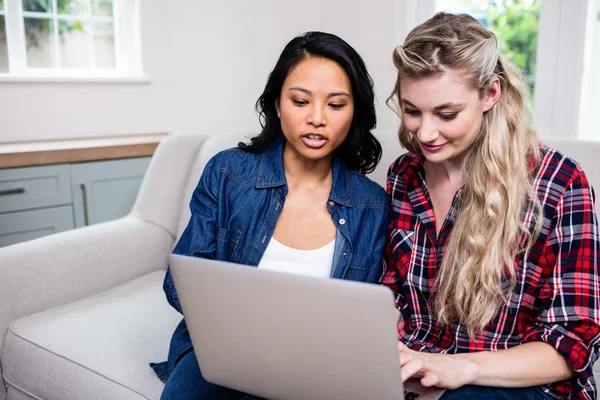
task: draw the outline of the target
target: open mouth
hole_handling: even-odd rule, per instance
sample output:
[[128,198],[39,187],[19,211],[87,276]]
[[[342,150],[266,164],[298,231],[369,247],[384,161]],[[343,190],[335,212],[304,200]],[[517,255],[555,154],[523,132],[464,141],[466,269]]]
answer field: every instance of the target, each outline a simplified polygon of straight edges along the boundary
[[301,139],[304,144],[308,147],[316,149],[323,147],[327,142],[327,138],[320,134],[309,133],[311,134],[306,134],[301,136]]

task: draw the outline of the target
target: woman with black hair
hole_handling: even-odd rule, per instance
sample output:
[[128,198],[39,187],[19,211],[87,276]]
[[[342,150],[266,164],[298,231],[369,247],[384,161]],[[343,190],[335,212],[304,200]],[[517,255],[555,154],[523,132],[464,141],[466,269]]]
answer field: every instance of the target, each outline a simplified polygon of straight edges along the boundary
[[[383,275],[382,259],[389,221],[388,199],[385,190],[364,176],[375,168],[381,157],[381,146],[371,132],[376,123],[373,83],[359,54],[340,37],[320,32],[309,32],[292,40],[284,49],[256,105],[263,131],[248,143],[219,153],[208,162],[190,203],[191,219],[173,253],[227,261],[262,268],[315,276],[379,283]],[[202,377],[186,325],[183,319],[173,334],[168,362],[153,365],[156,373],[167,382],[161,399],[248,399],[249,395],[209,383]],[[169,303],[181,313],[181,307],[169,270],[163,286]]]

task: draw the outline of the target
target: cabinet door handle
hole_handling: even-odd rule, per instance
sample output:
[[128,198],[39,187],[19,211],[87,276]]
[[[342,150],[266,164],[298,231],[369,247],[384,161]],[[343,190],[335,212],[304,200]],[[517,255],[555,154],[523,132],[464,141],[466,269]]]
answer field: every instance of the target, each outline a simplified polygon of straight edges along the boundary
[[87,198],[87,188],[85,183],[81,183],[80,186],[82,191],[83,203],[84,221],[84,225],[87,226],[89,225],[88,207]]
[[0,196],[11,195],[17,194],[21,194],[25,192],[25,188],[21,187],[21,188],[8,189],[4,190],[0,190]]

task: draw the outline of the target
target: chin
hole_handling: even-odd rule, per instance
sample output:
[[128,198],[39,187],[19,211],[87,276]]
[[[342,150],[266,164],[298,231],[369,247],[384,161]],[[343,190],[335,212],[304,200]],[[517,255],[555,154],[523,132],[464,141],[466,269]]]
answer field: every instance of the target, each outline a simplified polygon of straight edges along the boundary
[[314,160],[312,161],[317,161],[321,159],[326,158],[331,154],[327,151],[323,149],[313,150],[308,149],[299,153],[307,159]]
[[448,160],[448,157],[444,156],[445,155],[430,154],[428,155],[424,153],[424,157],[429,163],[436,164],[440,164]]

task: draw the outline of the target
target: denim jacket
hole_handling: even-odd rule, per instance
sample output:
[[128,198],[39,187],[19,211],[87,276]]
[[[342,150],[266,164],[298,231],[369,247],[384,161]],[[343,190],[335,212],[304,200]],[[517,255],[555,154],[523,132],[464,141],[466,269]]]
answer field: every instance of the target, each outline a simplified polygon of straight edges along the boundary
[[[262,154],[254,154],[238,149],[231,149],[220,152],[209,161],[204,170],[190,203],[191,219],[172,253],[232,262],[252,266],[258,265],[273,234],[277,220],[283,208],[288,189],[284,172],[283,157],[284,139],[279,139]],[[362,174],[347,169],[342,162],[334,158],[332,176],[332,186],[327,206],[337,230],[331,274],[332,278],[379,283],[384,272],[382,260],[389,222],[389,204],[385,190]],[[166,379],[180,357],[192,348],[190,337],[183,319],[173,334],[167,363],[151,364],[161,379]],[[163,287],[169,303],[181,313],[181,306],[169,269]]]

